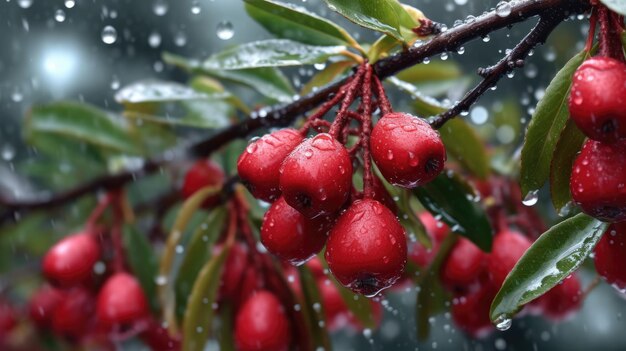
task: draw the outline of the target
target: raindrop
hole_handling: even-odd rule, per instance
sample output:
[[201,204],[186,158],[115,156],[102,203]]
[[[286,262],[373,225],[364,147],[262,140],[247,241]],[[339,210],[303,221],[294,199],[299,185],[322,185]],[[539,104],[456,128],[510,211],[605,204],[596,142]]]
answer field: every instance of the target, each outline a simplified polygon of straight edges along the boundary
[[106,44],[114,44],[117,39],[117,32],[113,26],[108,25],[103,28],[103,29],[101,33],[102,41]]
[[467,4],[468,0],[454,0],[455,4],[461,6]]
[[528,193],[522,202],[525,206],[534,206],[538,201],[538,190],[534,190],[529,192]]
[[506,17],[510,15],[512,10],[511,4],[508,2],[502,1],[497,4],[496,8],[496,12],[497,16],[502,17]]
[[218,38],[222,40],[227,40],[231,39],[234,35],[234,29],[232,23],[228,21],[222,21],[218,23],[216,33]]
[[66,18],[65,12],[61,9],[59,9],[55,12],[55,16],[54,17],[57,22],[64,22]]
[[16,102],[17,103],[22,101],[23,99],[23,95],[21,91],[17,88],[15,88],[12,93],[11,96],[12,101]]
[[472,110],[470,114],[471,121],[478,125],[485,124],[488,118],[488,112],[486,108],[481,106],[477,106],[472,109]]
[[485,42],[485,43],[490,41],[490,36],[488,35],[486,35],[482,37],[482,41]]
[[199,14],[201,12],[201,8],[197,0],[192,3],[191,12],[193,14]]
[[110,85],[112,90],[116,90],[119,89],[120,85],[120,81],[118,77],[114,75],[112,78],[111,85]]
[[26,9],[32,6],[33,2],[33,0],[18,0],[17,2],[20,7],[24,9]]
[[179,32],[175,34],[174,41],[175,45],[179,46],[180,47],[185,46],[187,41],[187,38],[184,32]]
[[157,48],[161,43],[161,36],[160,34],[156,32],[152,32],[149,36],[148,40],[149,46],[153,48]]
[[168,4],[163,0],[156,0],[153,4],[153,12],[158,16],[162,16],[166,14],[168,10]]
[[155,282],[158,286],[163,286],[167,284],[168,280],[166,276],[160,275],[156,277]]
[[512,323],[512,319],[508,318],[506,315],[502,314],[496,318],[495,322],[494,322],[497,329],[501,331],[505,331],[509,329],[511,327]]
[[64,4],[66,8],[70,9],[74,7],[76,3],[75,0],[65,0]]
[[461,55],[465,53],[465,48],[462,46],[458,48],[457,51],[458,54]]
[[15,156],[15,149],[12,145],[8,144],[5,144],[0,151],[0,155],[4,161],[11,161]]

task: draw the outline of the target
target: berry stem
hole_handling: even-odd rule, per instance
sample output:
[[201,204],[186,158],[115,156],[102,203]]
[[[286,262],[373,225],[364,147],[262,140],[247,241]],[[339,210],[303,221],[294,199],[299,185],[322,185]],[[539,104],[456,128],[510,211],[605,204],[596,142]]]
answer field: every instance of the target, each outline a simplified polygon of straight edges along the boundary
[[363,149],[363,165],[364,169],[363,174],[363,196],[365,199],[369,199],[373,198],[373,177],[371,167],[370,147],[369,142],[371,133],[372,123],[371,109],[372,91],[371,82],[372,84],[372,67],[369,63],[365,63],[366,70],[362,88],[362,104],[363,108],[362,123],[362,131],[360,143]]
[[[94,229],[97,225],[97,223],[111,203],[112,202],[112,198],[111,194],[106,194],[103,199],[101,199],[96,207],[92,212],[86,221],[85,227],[89,230]],[[98,231],[94,231],[94,233],[96,232]]]
[[624,56],[619,33],[620,26],[615,23],[617,14],[616,14],[603,5],[597,6],[600,25],[600,47],[598,55],[619,60],[624,63]]
[[597,20],[598,15],[597,14],[597,9],[593,9],[592,11],[593,11],[590,18],[590,26],[586,43],[585,48],[584,50],[588,52],[592,49],[595,35]]
[[337,139],[343,127],[347,120],[347,112],[350,106],[353,102],[357,96],[359,84],[361,84],[365,68],[365,64],[360,66],[355,74],[354,78],[348,85],[346,93],[339,110],[337,113],[335,120],[331,126],[329,133],[333,138]]
[[374,83],[376,88],[376,92],[378,101],[378,105],[381,111],[383,117],[385,114],[392,113],[392,108],[390,103],[387,97],[383,84],[377,76],[374,76]]
[[122,228],[124,220],[123,207],[123,196],[121,190],[113,194],[113,223],[111,229],[111,238],[114,252],[113,263],[113,271],[117,273],[125,272],[124,251],[122,233]]
[[[307,120],[301,128],[300,133],[305,137],[314,122],[315,121],[321,118],[334,106],[339,103],[346,93],[346,88],[342,87],[337,93],[333,95],[331,99],[326,102],[315,112],[308,117]],[[346,84],[349,85],[351,81]]]

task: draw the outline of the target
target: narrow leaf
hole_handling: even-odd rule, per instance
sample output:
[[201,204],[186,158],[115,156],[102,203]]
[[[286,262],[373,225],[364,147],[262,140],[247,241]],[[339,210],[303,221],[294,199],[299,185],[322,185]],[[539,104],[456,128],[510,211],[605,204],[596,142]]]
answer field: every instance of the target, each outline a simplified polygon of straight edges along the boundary
[[569,186],[573,163],[577,154],[581,148],[585,139],[585,135],[579,130],[571,119],[568,119],[565,127],[560,136],[555,148],[552,160],[550,172],[550,189],[552,202],[555,209],[558,213],[566,214],[567,206],[572,199]]
[[351,67],[354,63],[350,61],[340,61],[329,64],[325,69],[318,73],[309,80],[303,87],[301,91],[301,95],[305,95],[311,92],[316,88],[325,86],[335,80],[337,77],[342,75],[347,69]]
[[245,0],[245,6],[247,13],[267,30],[278,37],[289,39],[312,45],[347,45],[358,48],[358,43],[349,35],[347,31],[334,23],[309,11],[303,7],[292,4],[271,0]]
[[540,236],[519,260],[507,277],[503,285],[492,303],[490,314],[492,321],[499,323],[512,317],[525,304],[542,295],[575,271],[583,262],[595,246],[602,235],[606,230],[608,225],[584,214],[579,214],[556,225]]
[[484,210],[478,203],[474,201],[475,195],[471,187],[455,174],[451,171],[447,171],[426,185],[414,189],[414,192],[424,207],[435,216],[441,217],[441,220],[450,226],[452,231],[461,235],[469,239],[485,252],[490,252],[492,243],[492,229],[488,219]]
[[[325,350],[330,350],[331,348],[330,338],[325,323],[325,318],[324,307],[322,304],[320,294],[315,279],[309,269],[304,265],[298,267],[298,269],[303,297],[303,307],[305,316],[311,333],[311,337],[313,344],[313,349],[323,348]],[[316,308],[313,306],[320,306],[320,308]]]
[[146,295],[149,299],[150,304],[153,310],[158,310],[158,301],[156,291],[156,286],[155,279],[157,274],[158,262],[154,251],[145,233],[139,232],[135,226],[127,224],[123,229],[123,238],[125,253],[129,264],[133,273],[138,279]]
[[123,87],[115,94],[115,100],[121,104],[135,104],[151,102],[161,102],[174,101],[195,100],[206,99],[210,96],[208,94],[199,92],[185,85],[179,83],[155,80],[146,80],[135,82]]
[[133,130],[124,119],[110,114],[91,105],[73,102],[59,102],[35,107],[27,114],[24,129],[25,137],[28,141],[36,138],[38,134],[52,134],[94,145],[103,149],[131,154],[140,154],[141,150],[136,140]]
[[569,115],[568,106],[568,98],[574,72],[591,53],[583,51],[572,58],[557,74],[553,79],[546,90],[544,96],[539,102],[527,130],[521,154],[521,160],[520,183],[523,196],[542,187],[548,179],[550,172],[550,165],[558,139],[564,127]]
[[626,15],[626,0],[600,0],[602,3],[612,10],[622,15]]
[[418,84],[426,82],[459,79],[462,75],[461,69],[457,63],[452,61],[435,61],[426,65],[422,64],[412,66],[398,73],[397,79],[413,84]]
[[220,322],[219,349],[221,351],[235,351],[236,349],[234,339],[234,309],[231,303],[225,302],[220,305]]

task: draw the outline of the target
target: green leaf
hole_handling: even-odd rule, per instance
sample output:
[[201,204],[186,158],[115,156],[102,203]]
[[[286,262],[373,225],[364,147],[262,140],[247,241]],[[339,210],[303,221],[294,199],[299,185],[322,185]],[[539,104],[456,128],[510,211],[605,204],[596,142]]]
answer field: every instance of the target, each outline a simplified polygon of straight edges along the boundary
[[245,0],[245,8],[249,15],[271,33],[279,37],[293,40],[312,45],[348,45],[359,49],[358,43],[348,34],[346,30],[326,19],[308,11],[304,8],[296,5],[270,0]]
[[375,1],[367,0],[324,0],[330,9],[337,12],[351,21],[361,26],[384,33],[397,39],[404,42],[408,37],[412,36],[410,30],[420,26],[397,0],[379,0]]
[[[330,350],[331,346],[330,339],[327,328],[325,326],[325,315],[320,295],[316,281],[309,269],[304,265],[298,267],[303,298],[303,311],[309,328],[311,332],[312,345],[315,350],[322,348],[325,350]],[[316,304],[322,307],[318,309],[313,307]]]
[[471,187],[458,176],[451,171],[447,171],[429,183],[413,190],[416,195],[424,207],[435,216],[440,216],[442,221],[449,225],[452,231],[461,235],[469,239],[485,252],[490,252],[492,243],[492,229],[484,209],[480,207],[478,203],[474,201],[475,195]]
[[556,145],[552,160],[550,172],[550,189],[552,202],[555,209],[558,213],[563,213],[572,199],[569,186],[573,163],[585,140],[585,135],[579,130],[571,119],[568,119],[565,127],[562,132]]
[[398,217],[403,227],[405,227],[408,231],[416,236],[421,245],[428,249],[432,249],[432,241],[430,236],[428,235],[424,226],[417,215],[415,210],[411,206],[410,197],[411,191],[402,189],[399,195],[399,199],[396,203],[400,212]]
[[274,67],[267,67],[237,70],[214,70],[203,68],[201,64],[197,61],[189,60],[179,56],[168,53],[163,53],[163,59],[166,63],[171,64],[194,73],[205,74],[220,79],[233,82],[247,86],[268,97],[281,102],[290,102],[295,92],[289,81],[280,70]]
[[213,70],[237,70],[254,68],[269,67],[297,66],[324,62],[330,57],[339,55],[346,50],[346,46],[317,46],[309,45],[286,39],[268,39],[270,40],[257,41],[235,46],[225,50],[212,56],[203,62],[203,68]]
[[402,71],[396,75],[397,79],[413,84],[418,84],[426,82],[458,79],[462,76],[462,72],[458,64],[452,61],[433,61],[426,65],[424,64],[420,64],[412,66]]
[[219,349],[221,351],[236,351],[234,339],[234,310],[232,304],[227,302],[225,302],[220,305],[220,322]]
[[231,246],[224,246],[224,249],[217,255],[213,257],[204,265],[197,278],[193,286],[191,294],[189,298],[188,306],[185,312],[183,324],[183,351],[200,351],[204,350],[206,342],[213,334],[213,323],[215,312],[213,305],[217,297],[222,270]]
[[622,15],[626,15],[626,0],[600,0],[602,3],[612,10]]
[[354,63],[350,61],[338,61],[330,64],[323,70],[311,78],[303,87],[301,91],[301,95],[305,95],[311,92],[316,88],[325,86],[335,80],[339,76],[343,74],[346,70],[354,65]]
[[222,231],[226,218],[226,212],[225,208],[221,207],[213,210],[206,219],[195,231],[185,249],[185,254],[177,274],[174,285],[174,289],[176,301],[176,311],[178,319],[182,318],[184,314],[191,289],[199,272],[208,259],[212,256],[211,251],[212,244],[218,239]]
[[[446,147],[447,153],[460,163],[464,168],[476,176],[482,179],[486,178],[490,172],[490,166],[488,154],[485,145],[474,129],[463,120],[458,118],[453,118],[447,122],[444,126],[439,129],[440,136]],[[414,106],[417,113],[423,116],[431,116],[439,114],[448,109],[434,99],[423,96],[412,84],[400,80],[394,77],[388,79],[388,81],[400,89],[411,94],[414,100]]]
[[123,87],[115,94],[115,99],[119,104],[160,103],[165,102],[206,99],[210,97],[225,97],[225,94],[221,94],[217,93],[211,94],[204,93],[182,84],[174,82],[155,80],[145,80],[132,83]]
[[145,233],[141,233],[134,225],[125,224],[123,230],[123,238],[125,253],[129,264],[133,273],[138,279],[146,295],[149,299],[150,304],[153,310],[157,311],[159,306],[157,297],[155,280],[158,266],[156,256],[149,241]]
[[593,249],[602,235],[606,230],[608,225],[584,214],[579,214],[556,225],[540,236],[526,252],[517,263],[506,279],[492,303],[490,314],[492,321],[499,323],[512,317],[524,305],[545,293],[576,270]]
[[52,134],[94,145],[106,150],[131,154],[140,154],[141,150],[136,140],[133,130],[124,119],[107,113],[91,105],[73,102],[59,102],[46,105],[33,107],[26,117],[24,128],[25,138],[33,141],[39,134]]
[[544,97],[539,102],[527,130],[521,154],[521,160],[520,183],[523,196],[526,196],[529,192],[539,190],[548,179],[550,172],[550,165],[558,139],[569,116],[568,105],[568,98],[574,72],[591,53],[583,51],[572,58],[557,74],[546,89]]

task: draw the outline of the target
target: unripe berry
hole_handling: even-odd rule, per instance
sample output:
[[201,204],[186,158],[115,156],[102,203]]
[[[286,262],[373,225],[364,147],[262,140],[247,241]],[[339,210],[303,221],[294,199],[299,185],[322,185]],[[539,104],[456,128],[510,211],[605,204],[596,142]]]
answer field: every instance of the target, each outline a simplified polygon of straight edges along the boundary
[[452,249],[444,262],[440,272],[442,283],[447,287],[451,289],[462,289],[476,280],[486,267],[487,255],[468,239],[464,238],[459,238]]
[[385,179],[392,184],[408,188],[413,188],[427,183],[435,178],[443,169],[446,158],[446,152],[442,141],[437,132],[431,128],[429,124],[423,120],[405,113],[390,113],[383,116],[375,126],[372,131],[370,144],[372,157]]
[[612,144],[606,144],[591,140],[587,140],[580,153],[574,162],[570,182],[570,189],[574,202],[579,205],[584,212],[603,221],[618,222],[626,220],[626,141],[619,142]]
[[354,202],[339,218],[330,233],[325,255],[330,270],[340,283],[354,291],[372,297],[382,290],[393,285],[401,276],[407,260],[407,246],[405,232],[395,216],[390,210],[379,202],[371,199],[365,199]]
[[543,295],[538,299],[540,304],[543,315],[554,321],[560,321],[566,319],[580,309],[583,299],[580,282],[576,275],[571,275]]
[[107,280],[100,290],[97,301],[97,316],[99,321],[105,328],[120,327],[126,327],[148,316],[149,314],[148,303],[140,285],[136,278],[127,273],[116,273]]
[[326,133],[321,133],[309,139],[305,139],[284,161],[281,167],[280,186],[285,201],[291,206],[309,218],[324,214],[330,214],[339,210],[348,198],[350,192],[352,180],[352,164],[349,154],[343,145]]
[[284,308],[276,296],[270,292],[266,291],[259,291],[248,299],[243,305],[237,314],[235,328],[235,341],[238,351],[284,351],[288,350],[291,342],[291,335],[290,324]]
[[73,340],[77,340],[85,336],[92,326],[95,304],[93,296],[84,288],[74,288],[64,293],[64,297],[59,304],[54,310],[52,318],[52,330],[57,334]]
[[571,117],[581,131],[590,138],[602,142],[614,142],[621,139],[626,139],[626,91],[626,64],[618,60],[607,57],[594,57],[584,62],[579,68],[574,75],[572,87],[569,99],[569,108]]
[[30,318],[37,327],[41,329],[51,328],[53,313],[64,298],[64,295],[62,291],[46,285],[34,293],[29,302],[28,309]]
[[268,251],[283,260],[295,265],[299,265],[305,262],[317,254],[323,247],[326,242],[328,232],[332,223],[331,219],[325,216],[320,216],[313,219],[309,219],[286,203],[283,197],[276,200],[265,214],[261,230],[261,241]]
[[595,248],[594,260],[597,273],[617,290],[626,296],[626,265],[622,263],[626,257],[626,222],[612,224],[603,235]]
[[490,319],[489,313],[491,304],[498,290],[487,280],[478,286],[476,290],[464,295],[457,296],[454,300],[451,310],[452,318],[456,326],[474,338],[483,338],[490,334],[495,329]]
[[239,157],[237,165],[238,174],[242,181],[255,198],[270,202],[275,201],[281,194],[279,186],[280,170],[281,165],[284,160],[303,140],[303,136],[297,131],[293,129],[282,129],[266,135],[248,145],[243,153]]
[[[223,170],[218,164],[209,159],[196,161],[186,173],[182,189],[182,194],[185,199],[188,198],[201,189],[208,186],[220,186],[224,183],[225,177]],[[219,193],[209,197],[203,202],[202,206],[206,208],[212,207],[218,204],[220,200],[220,196]]]
[[64,238],[49,249],[43,259],[43,273],[51,283],[64,287],[87,283],[93,275],[93,267],[100,257],[100,246],[95,236],[90,231],[84,231]]
[[488,260],[488,270],[494,286],[498,288],[501,287],[506,277],[526,251],[532,244],[530,240],[521,234],[514,231],[506,230],[497,234],[494,239],[491,253]]

